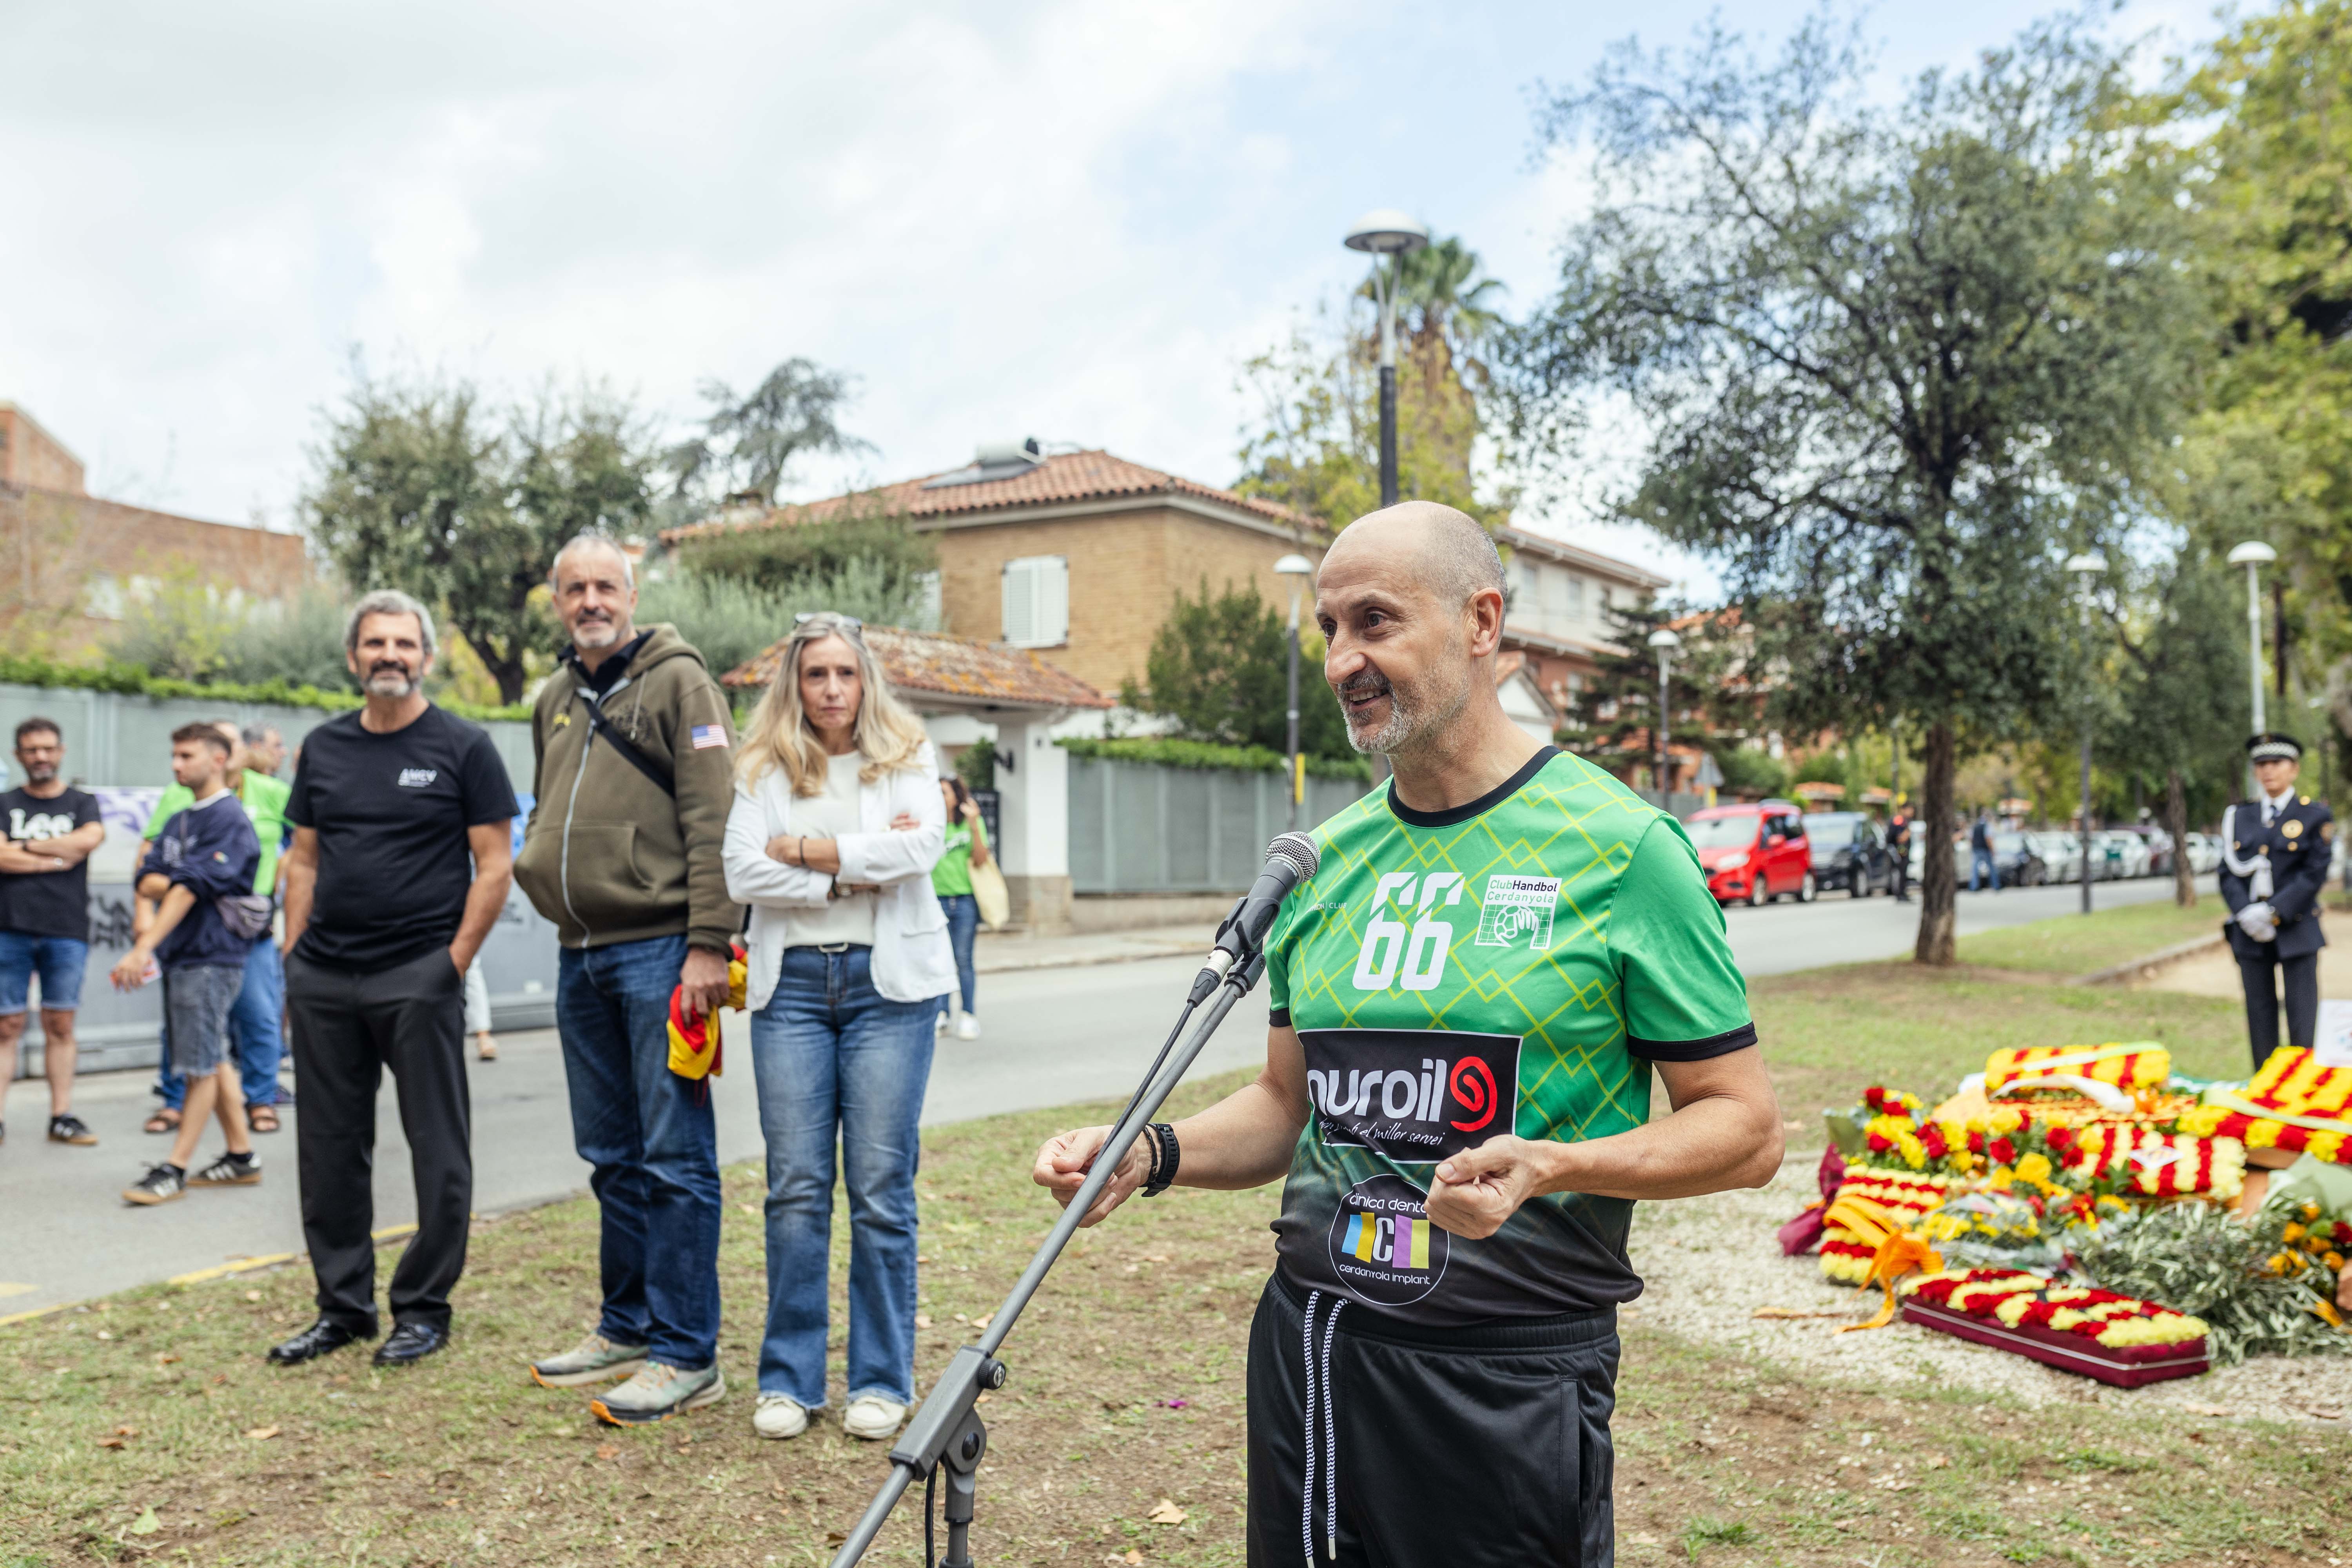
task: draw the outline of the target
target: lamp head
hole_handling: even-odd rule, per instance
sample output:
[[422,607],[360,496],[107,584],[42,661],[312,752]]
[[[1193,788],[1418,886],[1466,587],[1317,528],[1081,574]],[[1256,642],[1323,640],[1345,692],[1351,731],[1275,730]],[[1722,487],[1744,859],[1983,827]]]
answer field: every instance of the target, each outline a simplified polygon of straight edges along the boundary
[[1349,248],[1378,255],[1397,255],[1421,248],[1429,243],[1427,226],[1397,209],[1376,209],[1362,216],[1350,227],[1343,241]]
[[1681,647],[1682,639],[1671,628],[1660,627],[1653,632],[1647,639],[1648,647],[1662,650],[1669,650]]
[[2084,552],[2071,556],[2065,563],[2065,569],[2084,578],[2104,574],[2106,569],[2106,563],[2103,554],[2095,552]]
[[2234,547],[2225,559],[2230,565],[2250,565],[2256,566],[2271,564],[2277,560],[2276,552],[2265,543],[2259,541],[2248,541]]
[[1314,570],[1313,564],[1302,555],[1296,553],[1283,555],[1276,563],[1273,569],[1276,574],[1293,576],[1312,576]]

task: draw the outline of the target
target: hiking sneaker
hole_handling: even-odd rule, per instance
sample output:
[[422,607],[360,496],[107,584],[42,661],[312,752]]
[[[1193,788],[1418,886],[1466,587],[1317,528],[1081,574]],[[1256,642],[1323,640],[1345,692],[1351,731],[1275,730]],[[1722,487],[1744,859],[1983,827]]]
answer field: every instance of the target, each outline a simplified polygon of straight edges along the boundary
[[94,1146],[99,1141],[94,1132],[76,1115],[68,1112],[51,1117],[47,1126],[47,1137],[50,1142],[80,1146]]
[[143,1206],[158,1205],[176,1200],[184,1194],[186,1174],[181,1168],[167,1163],[159,1163],[149,1170],[135,1184],[124,1190],[122,1196],[127,1203]]
[[186,1185],[193,1187],[213,1187],[258,1184],[262,1179],[262,1169],[259,1161],[249,1153],[242,1158],[233,1154],[225,1154],[215,1162],[186,1178]]
[[575,1386],[616,1380],[636,1373],[645,1365],[646,1347],[619,1345],[599,1334],[591,1333],[571,1351],[532,1363],[529,1371],[533,1381],[542,1387],[554,1388]]
[[790,1396],[779,1394],[762,1393],[759,1395],[753,1416],[754,1436],[766,1439],[790,1439],[805,1432],[809,1425],[809,1414],[806,1408]]
[[715,1363],[699,1371],[686,1371],[648,1360],[631,1378],[591,1402],[590,1410],[600,1421],[617,1426],[659,1422],[676,1415],[716,1402],[725,1394],[724,1376]]
[[879,1395],[868,1394],[850,1402],[844,1414],[844,1428],[850,1436],[870,1441],[884,1441],[895,1436],[908,1417],[908,1406]]

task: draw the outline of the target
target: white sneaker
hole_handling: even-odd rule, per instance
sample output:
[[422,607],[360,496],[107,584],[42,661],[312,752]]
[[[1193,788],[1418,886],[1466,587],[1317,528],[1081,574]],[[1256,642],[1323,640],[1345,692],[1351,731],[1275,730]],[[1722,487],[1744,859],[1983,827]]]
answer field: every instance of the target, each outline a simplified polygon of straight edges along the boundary
[[809,1424],[807,1408],[787,1395],[762,1393],[758,1396],[753,1416],[753,1427],[757,1437],[768,1439],[787,1439],[799,1436],[806,1430]]
[[869,1394],[853,1401],[845,1411],[844,1428],[850,1436],[871,1441],[888,1440],[896,1436],[907,1418],[908,1407],[881,1396]]
[[960,1013],[955,1020],[954,1034],[956,1038],[964,1041],[977,1040],[981,1036],[981,1029],[975,1015],[969,1013]]
[[949,1015],[943,1011],[935,1015],[935,1036],[945,1032],[949,1026]]

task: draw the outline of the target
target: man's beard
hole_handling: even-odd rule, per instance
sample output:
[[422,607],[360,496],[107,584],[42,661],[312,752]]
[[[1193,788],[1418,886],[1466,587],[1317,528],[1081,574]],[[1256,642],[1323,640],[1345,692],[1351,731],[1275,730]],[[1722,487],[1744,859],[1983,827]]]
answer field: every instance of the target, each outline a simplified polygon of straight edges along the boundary
[[1354,712],[1343,709],[1349,742],[1358,752],[1392,756],[1430,733],[1448,727],[1465,708],[1469,694],[1468,673],[1454,691],[1428,695],[1396,685],[1378,671],[1367,667],[1337,689],[1342,698],[1384,693],[1391,705],[1387,721],[1375,728],[1360,723]]
[[58,771],[56,765],[46,763],[24,763],[27,782],[36,784],[45,784],[56,779]]
[[420,682],[418,676],[405,666],[394,661],[381,661],[373,667],[364,683],[366,690],[372,695],[392,698],[404,698],[415,692]]
[[620,628],[616,620],[610,618],[593,619],[584,617],[573,626],[572,639],[576,647],[600,649],[613,647],[619,639]]

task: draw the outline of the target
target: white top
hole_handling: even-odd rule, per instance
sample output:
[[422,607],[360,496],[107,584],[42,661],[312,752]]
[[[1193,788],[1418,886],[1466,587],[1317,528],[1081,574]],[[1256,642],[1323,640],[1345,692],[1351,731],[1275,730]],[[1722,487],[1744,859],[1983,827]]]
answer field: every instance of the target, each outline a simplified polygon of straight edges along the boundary
[[[893,1002],[921,1002],[943,994],[955,984],[956,971],[943,910],[931,889],[930,871],[942,851],[944,815],[933,748],[926,742],[911,766],[858,787],[858,831],[836,835],[844,880],[879,884],[873,921],[872,985]],[[776,984],[789,924],[795,915],[823,908],[832,878],[767,858],[766,842],[779,834],[804,833],[812,801],[793,796],[781,767],[768,769],[749,787],[739,784],[727,826],[723,859],[730,898],[753,908],[748,936],[747,1003],[754,1012],[767,1005]],[[903,813],[919,825],[910,833],[890,829],[889,823]]]
[[[829,757],[825,787],[819,796],[800,798],[793,830],[795,837],[837,839],[860,831],[860,769],[865,760],[861,753]],[[821,909],[788,911],[782,945],[786,948],[848,943],[872,945],[878,893],[864,892],[834,898]]]

